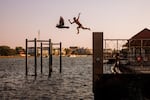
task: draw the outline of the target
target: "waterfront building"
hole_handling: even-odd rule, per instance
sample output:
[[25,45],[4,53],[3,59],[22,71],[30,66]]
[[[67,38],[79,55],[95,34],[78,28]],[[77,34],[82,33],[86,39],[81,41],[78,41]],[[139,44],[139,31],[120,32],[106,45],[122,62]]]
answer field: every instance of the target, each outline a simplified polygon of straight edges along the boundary
[[129,39],[127,45],[129,49],[129,58],[130,62],[136,62],[134,63],[131,64],[138,64],[137,62],[139,62],[146,65],[150,65],[149,60],[150,62],[150,30],[146,28],[144,29],[138,33],[134,35],[134,36]]

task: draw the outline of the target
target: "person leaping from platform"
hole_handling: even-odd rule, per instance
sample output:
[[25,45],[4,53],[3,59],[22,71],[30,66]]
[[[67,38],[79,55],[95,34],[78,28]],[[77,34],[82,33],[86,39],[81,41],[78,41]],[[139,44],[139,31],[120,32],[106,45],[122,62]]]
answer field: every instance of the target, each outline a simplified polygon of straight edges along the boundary
[[65,25],[64,20],[62,16],[60,16],[59,24],[56,25],[57,28],[69,28],[69,26],[65,26],[64,23]]
[[80,12],[78,15],[78,18],[74,17],[73,20],[73,22],[70,21],[70,19],[68,20],[71,24],[76,23],[78,25],[77,30],[77,34],[79,34],[79,28],[81,28],[87,30],[92,30],[89,28],[83,27],[83,25],[79,22]]

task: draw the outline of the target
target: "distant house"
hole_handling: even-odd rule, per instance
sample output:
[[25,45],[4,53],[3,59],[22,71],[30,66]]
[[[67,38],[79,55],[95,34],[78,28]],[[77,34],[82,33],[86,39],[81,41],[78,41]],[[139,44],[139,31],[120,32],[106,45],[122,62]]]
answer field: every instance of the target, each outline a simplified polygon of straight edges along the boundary
[[[42,50],[42,54],[44,57],[48,57],[49,53],[49,47],[43,47]],[[38,50],[39,54],[41,54],[41,50],[38,49],[39,51]]]
[[53,48],[52,54],[55,55],[59,55],[60,53],[60,48]]
[[[129,54],[130,60],[134,62],[138,60],[141,60],[147,62],[145,61],[150,61],[150,30],[146,28],[144,29],[129,39],[127,45],[129,49]],[[142,57],[139,59],[137,58]]]
[[32,47],[28,47],[27,50],[29,55],[33,56],[34,54],[34,49],[36,48]]
[[75,50],[79,49],[78,48],[77,46],[70,46],[69,48],[74,51]]
[[[28,54],[32,56],[34,55],[35,49],[34,47],[28,47]],[[48,56],[48,52],[49,48],[47,47],[43,47],[42,52],[43,56]],[[39,47],[37,47],[37,55],[40,55],[41,53],[41,48]]]
[[70,46],[69,49],[70,49],[72,53],[70,54],[77,54],[78,47],[76,46]]
[[23,57],[25,56],[25,51],[23,50],[19,50],[19,55]]

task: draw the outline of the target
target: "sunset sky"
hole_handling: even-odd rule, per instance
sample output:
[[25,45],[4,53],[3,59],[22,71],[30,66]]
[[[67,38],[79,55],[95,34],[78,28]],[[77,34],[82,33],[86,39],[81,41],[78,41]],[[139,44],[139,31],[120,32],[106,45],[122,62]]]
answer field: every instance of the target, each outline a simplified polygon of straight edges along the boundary
[[[5,45],[9,46],[13,48],[17,46],[25,47],[25,38],[32,39],[38,36],[38,32],[40,29],[40,39],[47,39],[51,38],[53,43],[62,41],[63,47],[75,46],[92,48],[92,32],[104,32],[104,38],[115,38],[128,39],[137,33],[145,28],[150,28],[150,0],[0,0],[0,45]],[[68,18],[72,20],[73,17],[77,16],[79,12],[81,13],[80,20],[83,26],[90,27],[92,31],[84,30],[80,29],[80,34],[76,35],[77,31],[76,29],[77,25],[73,24],[72,25],[68,22]],[[59,16],[63,16],[66,25],[71,27],[68,29],[58,29],[55,27],[59,20]]]

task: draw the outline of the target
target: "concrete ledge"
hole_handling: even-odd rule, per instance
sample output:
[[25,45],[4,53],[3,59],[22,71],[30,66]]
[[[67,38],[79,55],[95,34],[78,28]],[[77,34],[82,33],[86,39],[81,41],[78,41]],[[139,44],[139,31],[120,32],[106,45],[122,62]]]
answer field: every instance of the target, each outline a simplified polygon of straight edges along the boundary
[[103,74],[100,78],[100,79],[96,81],[94,92],[94,94],[95,100],[141,100],[150,99],[150,74]]

